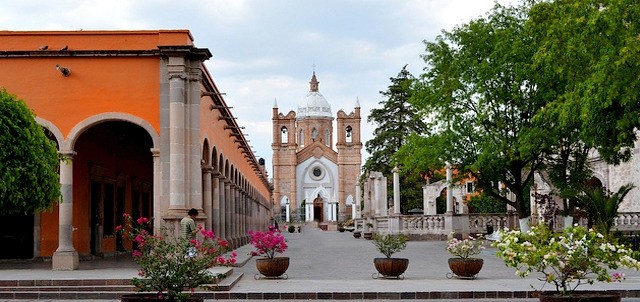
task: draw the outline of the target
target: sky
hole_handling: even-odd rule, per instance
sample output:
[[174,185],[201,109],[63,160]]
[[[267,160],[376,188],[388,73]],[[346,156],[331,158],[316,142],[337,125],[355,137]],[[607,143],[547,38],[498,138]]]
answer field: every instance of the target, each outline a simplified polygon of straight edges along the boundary
[[[404,65],[416,77],[420,75],[425,65],[420,57],[424,52],[424,41],[433,41],[441,32],[485,15],[494,5],[494,0],[324,0],[320,1],[294,0],[67,0],[31,1],[0,0],[0,30],[130,30],[189,29],[194,37],[196,47],[209,49],[214,56],[204,63],[220,91],[226,94],[224,98],[247,137],[257,158],[265,158],[270,177],[272,160],[271,142],[272,134],[271,113],[275,101],[283,114],[296,109],[309,91],[309,83],[314,69],[320,83],[319,90],[332,106],[333,116],[340,108],[348,114],[353,111],[357,99],[361,106],[363,143],[371,138],[376,125],[366,121],[372,108],[382,108],[383,96],[379,93],[388,89],[391,77],[396,77]],[[369,155],[363,146],[363,164]]]

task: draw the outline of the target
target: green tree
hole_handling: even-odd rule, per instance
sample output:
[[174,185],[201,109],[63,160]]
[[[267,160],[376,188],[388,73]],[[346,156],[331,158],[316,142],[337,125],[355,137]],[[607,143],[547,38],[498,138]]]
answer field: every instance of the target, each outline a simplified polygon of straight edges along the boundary
[[560,92],[554,102],[549,108],[556,111],[557,121],[572,128],[571,124],[576,123],[582,141],[598,149],[600,155],[609,163],[615,164],[630,159],[640,122],[640,52],[640,6],[636,0],[559,0],[555,1],[542,1],[532,7],[527,25],[535,37],[533,43],[539,46],[534,56],[534,62],[538,72],[547,76],[552,75],[555,80],[556,89]]
[[52,205],[60,200],[60,187],[58,171],[59,160],[55,143],[48,139],[42,127],[36,123],[34,115],[23,101],[10,94],[4,89],[0,89],[0,141],[0,215],[25,214],[51,209]]
[[[424,133],[427,129],[425,123],[417,113],[417,110],[409,101],[413,93],[413,87],[416,80],[407,69],[406,64],[395,78],[390,78],[391,84],[386,91],[379,92],[387,99],[379,103],[383,107],[372,109],[367,121],[374,123],[378,126],[374,129],[373,138],[366,142],[365,147],[370,154],[363,167],[364,172],[377,171],[382,172],[389,181],[388,194],[390,199],[393,195],[392,176],[391,170],[398,163],[392,162],[392,157],[407,141],[409,134],[414,133]],[[406,213],[409,209],[422,206],[422,186],[424,182],[419,173],[414,171],[400,170],[401,210]]]
[[[476,188],[488,196],[515,207],[521,219],[529,215],[528,192],[535,172],[544,167],[543,155],[549,144],[549,139],[545,130],[534,123],[533,119],[538,110],[546,104],[548,90],[536,85],[536,73],[531,62],[535,50],[532,36],[525,26],[530,3],[518,6],[502,6],[498,4],[483,18],[479,18],[455,28],[451,31],[445,31],[432,42],[425,41],[426,53],[423,57],[427,65],[421,78],[419,90],[411,101],[421,110],[433,133],[411,136],[407,145],[398,153],[398,157],[405,166],[426,171],[436,171],[449,162],[459,171],[458,177],[473,176],[476,180]],[[499,180],[515,195],[515,200],[508,199],[503,190],[496,189]],[[422,162],[418,163],[409,157],[411,153],[419,154]]]

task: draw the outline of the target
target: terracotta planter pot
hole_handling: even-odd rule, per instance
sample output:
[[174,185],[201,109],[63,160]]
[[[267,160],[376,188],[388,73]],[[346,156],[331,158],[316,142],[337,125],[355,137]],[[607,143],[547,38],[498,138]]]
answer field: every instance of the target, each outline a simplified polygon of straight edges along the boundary
[[374,258],[373,262],[375,267],[379,274],[385,277],[398,277],[403,274],[406,270],[409,264],[409,260],[405,258],[388,258]]
[[268,278],[276,278],[282,276],[287,270],[289,266],[289,257],[276,257],[272,258],[264,258],[256,259],[256,266],[258,271],[264,276]]
[[[140,302],[167,301],[178,301],[174,299],[162,299],[162,297],[158,297],[158,293],[137,293],[135,294],[125,294],[121,296],[120,301],[125,302]],[[192,296],[182,301],[185,302],[203,302],[205,298],[194,296]]]
[[456,276],[463,278],[469,278],[474,279],[481,269],[483,265],[483,259],[479,258],[469,258],[465,259],[459,258],[449,258],[448,263],[451,270]]
[[372,238],[373,233],[371,232],[364,232],[363,234],[363,238],[369,240]]
[[596,291],[576,291],[570,297],[562,296],[557,296],[557,292],[542,292],[538,294],[539,300],[542,302],[621,302],[621,294],[618,292]]

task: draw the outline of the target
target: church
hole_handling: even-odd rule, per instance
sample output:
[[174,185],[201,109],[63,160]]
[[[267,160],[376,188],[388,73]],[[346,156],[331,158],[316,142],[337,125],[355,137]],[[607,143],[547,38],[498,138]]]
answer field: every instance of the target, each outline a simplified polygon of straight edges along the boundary
[[[273,107],[272,117],[273,125],[273,189],[274,215],[280,215],[286,221],[317,221],[321,226],[352,218],[355,211],[356,195],[358,182],[361,172],[361,119],[359,102],[357,101],[352,112],[347,114],[344,110],[338,110],[335,119],[332,113],[331,106],[319,90],[319,82],[314,71],[311,79],[309,91],[299,104],[297,111],[290,110],[287,114],[280,113],[276,102]],[[336,129],[334,142],[334,118]],[[281,213],[277,213],[279,208]]]

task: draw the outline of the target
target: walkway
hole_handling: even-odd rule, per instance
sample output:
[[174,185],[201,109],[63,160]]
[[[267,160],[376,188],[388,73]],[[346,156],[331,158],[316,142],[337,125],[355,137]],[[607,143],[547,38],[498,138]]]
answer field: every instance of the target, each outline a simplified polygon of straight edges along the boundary
[[[445,250],[446,242],[422,241],[412,241],[408,243],[407,249],[393,256],[408,258],[410,263],[403,280],[373,279],[373,258],[381,256],[371,241],[353,238],[350,232],[341,233],[308,228],[299,233],[284,233],[290,249],[283,255],[291,257],[287,279],[255,279],[255,258],[248,257],[251,247],[247,245],[237,250],[239,261],[246,262],[244,266],[234,268],[234,275],[244,274],[230,291],[213,293],[217,299],[261,300],[265,299],[282,300],[318,299],[349,300],[446,299],[467,299],[471,301],[487,299],[502,301],[531,297],[531,283],[538,287],[542,284],[534,276],[524,279],[515,276],[514,269],[506,267],[501,260],[495,257],[493,248],[488,248],[479,256],[485,260],[483,269],[475,280],[447,279],[449,254]],[[97,278],[108,279],[129,278],[136,275],[137,267],[130,261],[108,261],[83,262],[79,271],[50,271],[50,263],[27,264],[21,263],[0,263],[0,280],[21,280],[92,279]],[[640,292],[640,272],[624,271],[628,279],[622,283],[583,285],[581,290],[619,290],[626,292],[622,295],[637,296]],[[640,301],[636,299],[627,298],[622,301]],[[538,299],[525,299],[521,301],[535,301]],[[547,285],[546,290],[554,290]]]

